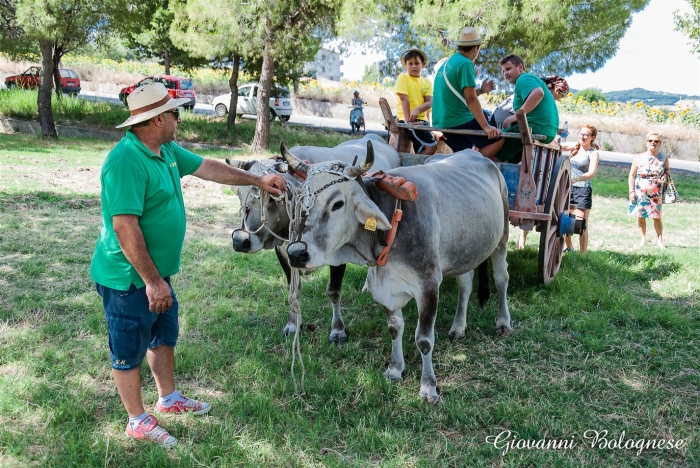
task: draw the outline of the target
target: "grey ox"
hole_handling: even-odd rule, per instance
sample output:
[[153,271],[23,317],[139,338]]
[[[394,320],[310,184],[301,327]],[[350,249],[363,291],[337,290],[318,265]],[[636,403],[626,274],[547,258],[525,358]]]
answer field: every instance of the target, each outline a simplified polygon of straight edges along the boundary
[[467,303],[471,293],[474,270],[478,265],[483,272],[487,258],[491,257],[498,298],[497,332],[505,334],[511,332],[510,317],[506,296],[509,278],[506,259],[508,234],[508,208],[506,184],[496,165],[475,151],[467,150],[426,165],[392,169],[387,173],[404,178],[417,186],[418,198],[413,202],[402,202],[403,217],[399,225],[388,263],[384,266],[376,266],[376,259],[382,249],[377,232],[364,228],[376,220],[377,230],[388,231],[397,200],[389,193],[380,191],[371,198],[356,177],[370,169],[374,161],[371,143],[368,144],[366,161],[354,166],[337,162],[308,166],[291,152],[283,150],[283,156],[293,168],[307,174],[299,199],[305,212],[295,229],[293,242],[288,245],[289,262],[296,268],[314,268],[324,265],[343,265],[347,263],[369,265],[366,286],[375,301],[384,306],[392,342],[391,358],[384,376],[393,381],[400,381],[405,367],[402,348],[403,320],[402,307],[415,297],[419,314],[415,337],[416,346],[421,353],[423,364],[419,396],[435,404],[439,399],[432,360],[435,338],[434,326],[438,307],[438,293],[443,277],[456,277],[459,288],[457,310],[449,335],[452,339],[465,336]]
[[[290,218],[283,199],[276,200],[252,186],[238,187],[237,193],[243,210],[241,226],[232,233],[232,243],[234,251],[253,254],[263,249],[274,249],[286,276],[288,285],[291,280],[291,272],[284,244],[289,235]],[[359,157],[365,159],[368,141],[372,141],[375,155],[375,170],[387,170],[398,167],[401,163],[398,153],[380,137],[370,133],[361,139],[346,141],[333,148],[327,148],[311,146],[296,146],[291,149],[298,157],[310,164],[336,160],[351,164]],[[341,312],[340,303],[342,286],[346,265],[330,265],[330,274],[326,292],[332,306],[333,314],[329,342],[347,342],[347,334]],[[287,171],[287,164],[274,159],[246,161],[232,160],[226,159],[228,164],[259,175],[274,172],[284,175],[290,187],[299,187],[303,179],[296,175]],[[283,330],[284,334],[293,334],[296,330],[296,316],[290,309],[288,320]]]

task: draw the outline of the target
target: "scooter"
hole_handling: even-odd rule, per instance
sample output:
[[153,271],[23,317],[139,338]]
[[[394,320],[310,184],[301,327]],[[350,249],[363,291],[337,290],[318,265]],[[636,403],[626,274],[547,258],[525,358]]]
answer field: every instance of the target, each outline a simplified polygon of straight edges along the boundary
[[350,122],[351,130],[353,133],[356,129],[359,133],[361,126],[363,129],[363,131],[366,131],[365,122],[362,106],[361,104],[356,104],[350,107],[352,109],[350,113]]

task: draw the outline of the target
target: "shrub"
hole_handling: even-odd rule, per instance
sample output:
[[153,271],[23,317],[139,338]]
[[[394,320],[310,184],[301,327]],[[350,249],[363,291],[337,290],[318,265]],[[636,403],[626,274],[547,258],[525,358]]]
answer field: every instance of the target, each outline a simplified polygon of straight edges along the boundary
[[596,102],[607,101],[602,91],[596,88],[587,88],[577,92],[573,96],[575,100],[580,98],[584,101],[591,103]]

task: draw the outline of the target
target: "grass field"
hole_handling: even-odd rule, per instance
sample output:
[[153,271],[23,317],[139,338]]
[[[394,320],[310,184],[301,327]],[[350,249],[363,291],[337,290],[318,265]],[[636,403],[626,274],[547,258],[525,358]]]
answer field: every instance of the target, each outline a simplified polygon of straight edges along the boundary
[[[302,311],[305,322],[300,342],[306,369],[306,395],[295,395],[291,371],[291,341],[280,334],[287,317],[285,280],[271,251],[250,256],[233,252],[229,235],[239,219],[238,202],[231,189],[190,177],[183,179],[188,225],[181,272],[172,279],[181,305],[180,341],[176,349],[176,383],[186,394],[211,402],[214,409],[205,417],[164,416],[159,420],[180,442],[174,450],[134,442],[122,435],[127,419],[112,381],[104,315],[87,270],[100,227],[99,169],[112,143],[66,139],[49,143],[27,135],[0,135],[0,466],[157,467],[522,467],[700,467],[700,413],[697,406],[700,380],[700,219],[700,177],[673,176],[685,203],[664,207],[665,251],[656,250],[654,242],[637,251],[636,219],[627,216],[626,169],[603,167],[594,182],[594,203],[590,223],[590,252],[567,254],[553,283],[546,288],[537,284],[537,234],[530,235],[525,251],[513,249],[519,231],[512,229],[508,261],[510,276],[509,301],[515,333],[504,339],[492,332],[498,306],[494,297],[481,309],[470,303],[466,339],[452,343],[447,337],[456,303],[456,283],[448,278],[441,288],[434,364],[443,401],[435,407],[418,398],[421,358],[411,339],[417,313],[413,302],[406,307],[405,355],[407,370],[403,383],[392,385],[383,378],[391,348],[383,313],[362,290],[365,268],[351,265],[345,278],[343,307],[350,340],[342,346],[327,343],[331,310],[325,296],[327,268],[302,279]],[[539,440],[572,441],[562,450],[526,449],[490,439],[506,431],[533,444]],[[158,398],[147,363],[143,363],[144,399],[149,409]],[[683,440],[679,448],[637,450],[635,443],[664,439]],[[592,446],[594,431],[608,434]],[[210,157],[229,157],[227,152],[201,153]],[[613,448],[620,438],[629,448]]]

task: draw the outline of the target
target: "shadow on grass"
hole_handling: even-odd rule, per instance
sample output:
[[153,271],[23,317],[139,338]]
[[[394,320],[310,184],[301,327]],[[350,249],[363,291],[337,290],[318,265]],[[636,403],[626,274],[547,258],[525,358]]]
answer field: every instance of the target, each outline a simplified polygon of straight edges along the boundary
[[[551,434],[570,437],[592,427],[610,427],[616,434],[624,430],[634,438],[672,429],[682,438],[693,430],[687,419],[694,416],[695,384],[687,364],[693,350],[678,344],[697,338],[697,312],[683,319],[676,304],[650,306],[628,291],[630,286],[645,288],[657,276],[683,272],[683,265],[664,256],[659,257],[603,251],[565,256],[561,271],[547,289],[536,283],[537,250],[509,251],[511,282],[509,299],[516,329],[513,336],[500,340],[492,330],[498,304],[493,297],[482,310],[470,303],[467,339],[455,343],[446,340],[456,303],[456,282],[450,278],[442,282],[434,360],[444,402],[435,408],[417,398],[422,357],[412,342],[416,321],[415,301],[405,308],[404,352],[407,366],[404,383],[388,384],[381,375],[389,359],[389,340],[384,313],[362,289],[367,268],[349,265],[344,284],[343,309],[351,340],[341,347],[327,344],[331,310],[324,293],[329,271],[325,267],[301,281],[304,322],[322,324],[320,332],[302,328],[307,395],[295,396],[291,378],[289,343],[279,332],[286,319],[285,282],[272,252],[250,255],[232,254],[229,245],[215,245],[203,238],[186,245],[182,273],[174,279],[181,305],[182,339],[177,348],[177,387],[214,404],[213,415],[200,419],[164,417],[161,422],[187,447],[170,459],[157,447],[132,443],[121,436],[126,418],[111,381],[104,319],[94,289],[84,304],[67,314],[65,304],[46,304],[47,320],[40,328],[27,320],[3,345],[2,364],[26,375],[24,384],[19,378],[5,378],[4,414],[24,423],[22,430],[0,432],[0,441],[21,464],[45,462],[44,466],[128,466],[137,455],[145,466],[192,466],[195,457],[206,466],[296,466],[303,465],[368,466],[406,454],[406,462],[388,466],[487,466],[499,453],[482,441],[505,426],[533,440]],[[578,453],[588,461],[564,460],[560,466],[632,466],[626,458],[608,460],[616,451],[591,450]],[[441,462],[431,448],[445,443],[445,434],[451,435],[448,450],[480,463]],[[533,451],[528,466],[555,466],[554,454]],[[155,386],[144,363],[144,399],[149,406],[156,400]],[[666,452],[641,455],[640,467],[653,457],[668,461],[681,455]],[[45,200],[33,193],[38,203],[64,205],[71,197],[53,196]],[[640,416],[629,423],[617,420],[624,415],[657,412],[648,421]],[[16,306],[31,320],[36,302]],[[55,296],[76,294],[64,284]],[[338,447],[339,459],[325,453],[326,447]],[[46,295],[48,286],[40,280],[36,283],[39,293]],[[646,298],[661,299],[649,287]],[[645,390],[633,392],[626,382]],[[300,446],[307,459],[299,463]]]
[[84,194],[72,194],[68,195],[47,191],[36,191],[34,192],[24,192],[16,194],[9,194],[0,192],[0,211],[8,209],[15,210],[56,209],[60,211],[73,210],[93,209],[101,206],[100,195]]

